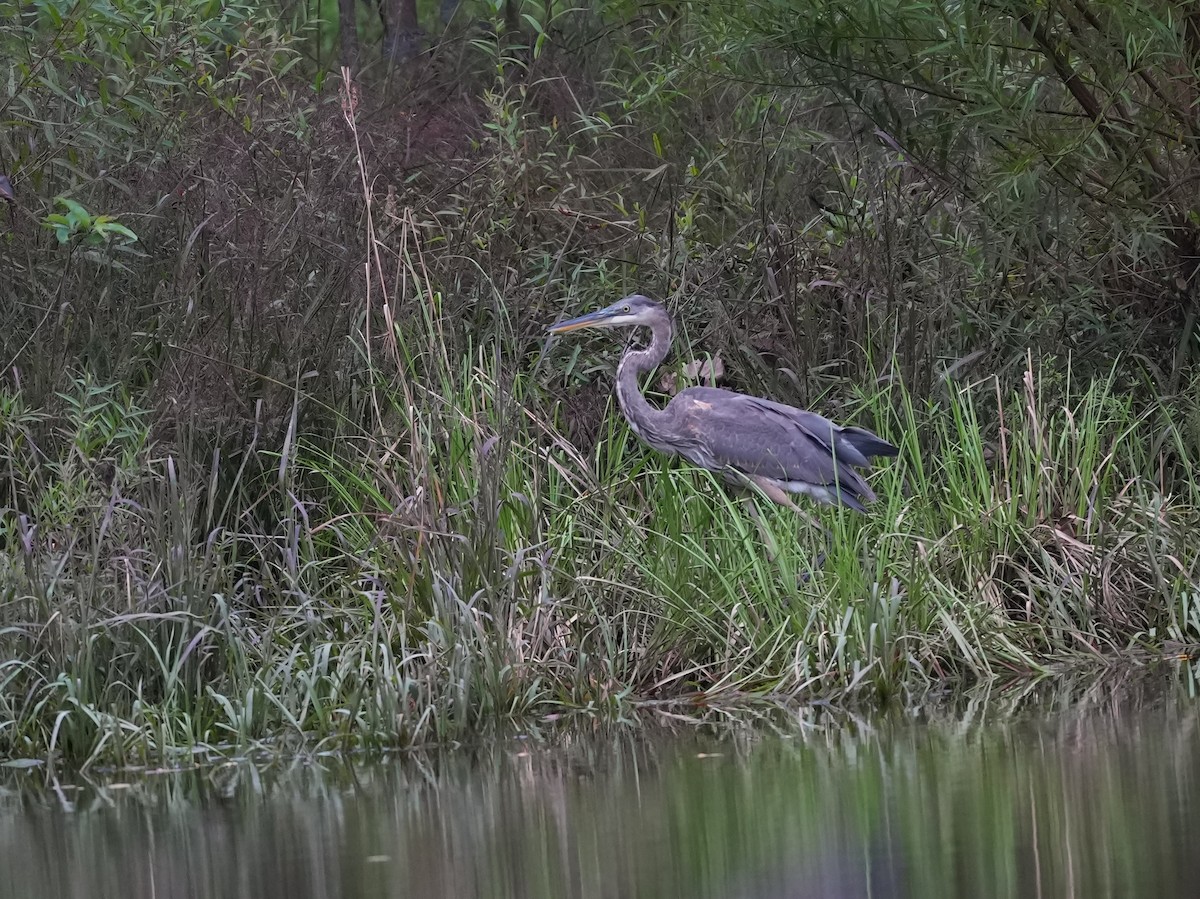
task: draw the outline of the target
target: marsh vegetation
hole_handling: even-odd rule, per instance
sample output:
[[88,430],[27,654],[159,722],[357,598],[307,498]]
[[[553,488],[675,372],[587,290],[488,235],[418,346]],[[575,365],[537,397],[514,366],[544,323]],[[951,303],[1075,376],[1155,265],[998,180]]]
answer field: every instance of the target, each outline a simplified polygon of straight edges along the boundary
[[[410,60],[390,62],[363,7],[360,68],[349,83],[337,69],[334,5],[118,1],[111,4],[0,3],[0,169],[11,177],[15,203],[0,205],[0,755],[88,764],[170,759],[204,745],[375,747],[456,740],[516,722],[622,713],[645,701],[689,706],[835,697],[902,699],[932,684],[1190,653],[1200,637],[1200,341],[1197,330],[1200,21],[1187,3],[996,4],[846,0],[806,3],[519,5],[518,12],[470,2]],[[620,347],[603,338],[546,346],[545,326],[636,290],[665,301],[680,324],[674,370],[646,385],[659,403],[705,360],[720,360],[724,384],[868,427],[902,448],[871,480],[881,498],[868,517],[821,509],[835,547],[822,570],[811,571],[823,537],[789,512],[761,506],[766,535],[713,477],[645,450],[615,413],[609,385]]]

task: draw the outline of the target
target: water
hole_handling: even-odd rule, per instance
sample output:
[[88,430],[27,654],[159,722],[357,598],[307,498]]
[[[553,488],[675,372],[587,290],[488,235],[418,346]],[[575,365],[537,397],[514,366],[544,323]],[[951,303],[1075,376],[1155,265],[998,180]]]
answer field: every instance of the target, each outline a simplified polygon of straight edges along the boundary
[[384,763],[353,763],[335,758],[219,764],[183,773],[114,774],[57,785],[41,771],[10,771],[0,778],[0,897],[256,897],[723,897],[826,897],[1167,897],[1200,895],[1200,752],[1198,711],[1185,683],[1164,686],[1143,680],[1133,685],[1011,690],[866,719],[833,710],[811,709],[750,724],[696,726],[661,717],[660,726],[604,728],[545,741],[512,740],[484,749],[404,756]]

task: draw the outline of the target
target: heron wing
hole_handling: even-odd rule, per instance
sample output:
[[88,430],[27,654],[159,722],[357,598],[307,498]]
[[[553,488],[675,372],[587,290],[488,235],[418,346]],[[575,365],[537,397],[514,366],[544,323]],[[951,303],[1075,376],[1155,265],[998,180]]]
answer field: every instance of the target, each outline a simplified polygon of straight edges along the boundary
[[841,438],[841,428],[818,414],[766,400],[721,389],[696,387],[682,391],[667,405],[677,432],[686,438],[678,451],[692,462],[714,470],[728,469],[785,482],[797,482],[842,491],[871,500],[875,495],[852,466],[869,464],[867,458],[849,442]]
[[782,414],[792,418],[803,428],[818,436],[829,435],[828,444],[835,451],[838,458],[855,466],[870,467],[870,456],[896,456],[899,452],[898,448],[867,429],[859,427],[837,425],[817,413],[765,399],[750,397],[757,403],[768,406]]

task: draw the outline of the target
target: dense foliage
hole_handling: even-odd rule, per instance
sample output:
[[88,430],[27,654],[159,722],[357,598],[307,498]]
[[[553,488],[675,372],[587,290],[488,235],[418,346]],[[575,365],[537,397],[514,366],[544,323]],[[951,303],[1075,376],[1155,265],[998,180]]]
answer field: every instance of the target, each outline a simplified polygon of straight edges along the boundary
[[[462,5],[445,25],[422,5],[423,53],[397,62],[364,5],[352,83],[333,66],[339,8],[121,0],[104,4],[0,3],[0,170],[11,176],[15,203],[0,205],[0,455],[3,461],[0,576],[0,753],[120,761],[284,736],[354,745],[451,739],[499,723],[578,711],[616,713],[646,699],[706,702],[754,693],[780,699],[869,690],[884,698],[939,678],[1037,670],[1121,653],[1131,659],[1200,643],[1200,420],[1196,266],[1200,18],[1185,3],[762,2],[747,4]],[[727,383],[873,427],[904,451],[874,479],[882,499],[869,518],[820,509],[836,545],[824,569],[811,570],[823,539],[801,518],[761,503],[758,519],[707,474],[663,460],[637,443],[608,401],[616,340],[544,341],[548,322],[636,289],[666,300],[680,321],[676,359],[720,357]],[[647,384],[661,402],[686,371]]]

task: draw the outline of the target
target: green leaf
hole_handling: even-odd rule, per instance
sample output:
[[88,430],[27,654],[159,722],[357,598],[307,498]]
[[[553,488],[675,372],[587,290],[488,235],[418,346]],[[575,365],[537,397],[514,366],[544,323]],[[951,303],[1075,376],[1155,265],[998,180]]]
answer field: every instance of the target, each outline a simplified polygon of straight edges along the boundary
[[95,231],[105,237],[112,235],[118,235],[126,238],[130,241],[137,241],[138,237],[134,232],[125,226],[115,221],[109,222],[96,222]]

